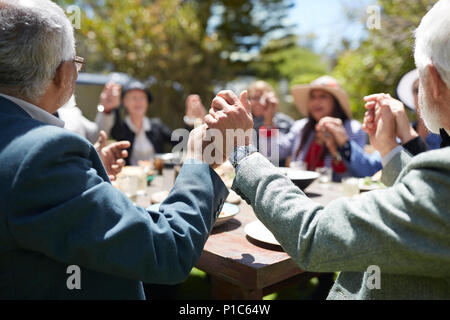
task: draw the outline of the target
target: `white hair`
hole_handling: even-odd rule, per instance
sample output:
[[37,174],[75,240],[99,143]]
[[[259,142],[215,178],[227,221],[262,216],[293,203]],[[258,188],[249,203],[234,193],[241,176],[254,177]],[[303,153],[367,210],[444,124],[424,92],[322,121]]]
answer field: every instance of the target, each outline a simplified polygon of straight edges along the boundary
[[433,63],[448,88],[450,88],[450,0],[439,0],[434,6],[424,17],[415,33],[416,40],[415,51],[415,61],[419,71],[423,71],[427,66]]
[[75,43],[73,26],[61,8],[50,0],[19,0],[15,1],[5,0],[0,0],[0,92],[22,98],[26,98],[33,101],[39,99],[45,92],[54,76],[58,67],[62,62],[72,60],[75,56]]

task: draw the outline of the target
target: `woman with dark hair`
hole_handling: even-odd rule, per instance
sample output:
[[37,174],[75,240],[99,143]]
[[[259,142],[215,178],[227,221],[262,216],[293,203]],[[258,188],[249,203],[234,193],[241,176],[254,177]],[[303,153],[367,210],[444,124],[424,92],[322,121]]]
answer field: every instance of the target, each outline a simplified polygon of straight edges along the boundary
[[348,176],[362,177],[371,176],[382,168],[380,155],[376,152],[372,154],[366,153],[364,149],[367,141],[366,133],[362,130],[360,122],[352,119],[349,99],[347,94],[332,77],[324,76],[314,81],[310,84],[297,86],[292,89],[295,103],[299,110],[306,118],[296,122],[288,134],[280,136],[280,158],[290,156],[292,162],[303,162],[309,170],[313,171],[319,168],[327,167],[333,169],[333,180],[338,181],[343,177]]

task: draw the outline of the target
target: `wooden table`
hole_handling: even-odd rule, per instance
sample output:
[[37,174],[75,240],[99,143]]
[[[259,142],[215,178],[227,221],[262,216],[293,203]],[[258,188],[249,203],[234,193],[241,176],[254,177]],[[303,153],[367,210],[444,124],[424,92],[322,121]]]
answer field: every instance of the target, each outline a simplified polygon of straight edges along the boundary
[[[196,267],[210,275],[212,282],[212,298],[217,300],[240,299],[246,299],[257,300],[286,286],[308,280],[318,274],[302,271],[286,253],[280,247],[259,242],[250,238],[245,234],[244,227],[249,223],[257,220],[252,208],[243,200],[240,205],[240,213],[233,219],[214,229],[206,244]],[[315,182],[306,190],[308,195],[316,201],[325,205],[333,200],[343,196],[341,184],[322,184]],[[156,177],[149,191],[161,190],[163,177]]]

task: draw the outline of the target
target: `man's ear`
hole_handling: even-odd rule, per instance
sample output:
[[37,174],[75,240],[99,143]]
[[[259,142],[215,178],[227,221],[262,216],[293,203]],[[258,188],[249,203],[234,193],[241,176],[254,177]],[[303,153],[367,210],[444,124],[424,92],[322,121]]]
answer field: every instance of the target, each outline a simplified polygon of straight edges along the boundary
[[433,96],[434,99],[438,99],[443,93],[443,88],[445,88],[445,84],[440,75],[437,69],[433,63],[432,63],[427,66],[427,67],[429,75],[430,86],[431,92]]
[[71,83],[74,70],[73,71],[74,66],[73,63],[65,61],[60,64],[56,71],[55,75],[53,79],[53,84],[56,88],[61,89],[65,89]]

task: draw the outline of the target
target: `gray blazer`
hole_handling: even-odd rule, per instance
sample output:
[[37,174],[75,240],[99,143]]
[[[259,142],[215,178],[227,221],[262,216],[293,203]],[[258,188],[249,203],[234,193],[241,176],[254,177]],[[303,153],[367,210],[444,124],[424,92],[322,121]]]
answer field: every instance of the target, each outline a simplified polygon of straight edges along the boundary
[[[327,299],[450,299],[450,148],[427,152],[412,159],[406,152],[398,153],[384,169],[383,182],[391,188],[360,195],[356,197],[338,199],[325,207],[309,199],[262,156],[256,153],[240,162],[233,188],[252,204],[258,218],[270,229],[286,251],[303,270],[314,272],[328,272],[341,271]],[[367,268],[374,265],[379,267],[381,289],[369,289],[373,279]]]

